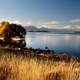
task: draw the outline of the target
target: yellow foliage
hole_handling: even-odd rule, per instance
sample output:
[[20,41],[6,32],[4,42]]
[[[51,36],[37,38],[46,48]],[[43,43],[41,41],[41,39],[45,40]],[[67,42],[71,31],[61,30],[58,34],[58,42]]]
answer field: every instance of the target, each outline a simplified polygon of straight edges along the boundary
[[68,62],[70,63],[60,62],[53,62],[45,61],[47,62],[41,61],[39,61],[35,59],[19,57],[20,56],[15,57],[15,55],[13,55],[9,57],[9,55],[5,56],[7,55],[2,55],[4,56],[0,56],[0,79],[3,80],[80,80],[80,63]]
[[5,22],[1,22],[0,29],[0,34],[4,34],[4,30],[10,28],[8,27],[9,23],[4,21]]

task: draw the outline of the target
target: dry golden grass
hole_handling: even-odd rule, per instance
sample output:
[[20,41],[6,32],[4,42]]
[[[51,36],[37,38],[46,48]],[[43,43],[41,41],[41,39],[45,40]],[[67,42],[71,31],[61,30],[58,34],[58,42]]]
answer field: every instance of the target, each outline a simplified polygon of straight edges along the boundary
[[35,59],[26,58],[25,56],[25,58],[18,56],[20,57],[15,57],[17,56],[13,55],[9,57],[9,55],[1,55],[0,58],[0,80],[80,80],[80,63],[76,62],[77,61],[68,63],[62,62],[54,62],[44,61],[46,62],[42,61],[39,61]]

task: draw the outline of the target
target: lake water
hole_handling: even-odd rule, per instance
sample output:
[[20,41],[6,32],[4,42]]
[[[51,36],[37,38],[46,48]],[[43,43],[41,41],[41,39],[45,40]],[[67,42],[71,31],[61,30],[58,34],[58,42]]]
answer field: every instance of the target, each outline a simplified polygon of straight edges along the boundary
[[57,53],[66,52],[68,55],[73,56],[71,55],[75,56],[78,56],[79,58],[80,54],[80,35],[78,34],[57,34],[46,32],[27,32],[26,39],[26,45],[27,43],[26,47],[38,48],[45,49],[46,45],[50,50],[53,50]]

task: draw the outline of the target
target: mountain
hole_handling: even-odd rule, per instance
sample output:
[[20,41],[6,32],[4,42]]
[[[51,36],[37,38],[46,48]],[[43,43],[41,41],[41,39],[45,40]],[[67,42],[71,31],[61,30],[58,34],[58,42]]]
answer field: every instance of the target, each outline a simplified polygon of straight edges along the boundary
[[34,26],[26,26],[25,29],[26,27],[26,31],[35,32],[39,32],[37,31],[42,32],[48,31],[48,28],[43,28],[45,27],[39,28],[38,28]]
[[80,29],[56,29],[46,28],[44,27],[38,28],[35,26],[26,26],[25,29],[26,27],[26,31],[33,32],[48,32],[61,33],[78,33],[76,32],[80,33]]
[[37,31],[39,29],[34,26],[27,26],[25,27],[26,31]]

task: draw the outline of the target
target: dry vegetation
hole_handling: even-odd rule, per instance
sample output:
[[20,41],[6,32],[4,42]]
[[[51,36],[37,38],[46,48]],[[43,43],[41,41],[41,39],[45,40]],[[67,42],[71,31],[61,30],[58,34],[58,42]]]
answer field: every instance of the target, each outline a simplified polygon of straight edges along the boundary
[[54,62],[44,61],[46,62],[42,61],[39,61],[35,59],[32,59],[24,57],[24,58],[19,56],[17,57],[14,55],[9,55],[11,56],[7,55],[1,55],[0,58],[0,80],[80,80],[80,63],[79,63],[75,61],[69,62],[70,63],[60,62]]

